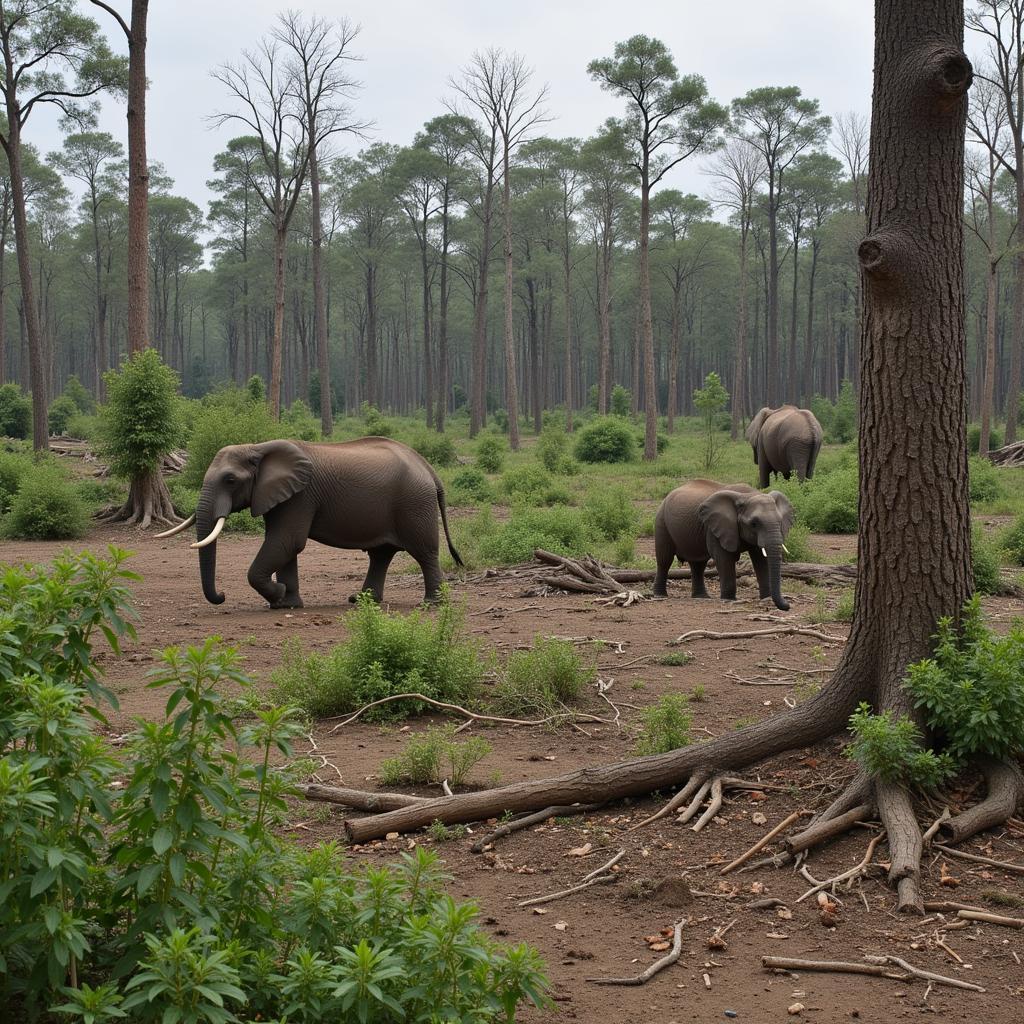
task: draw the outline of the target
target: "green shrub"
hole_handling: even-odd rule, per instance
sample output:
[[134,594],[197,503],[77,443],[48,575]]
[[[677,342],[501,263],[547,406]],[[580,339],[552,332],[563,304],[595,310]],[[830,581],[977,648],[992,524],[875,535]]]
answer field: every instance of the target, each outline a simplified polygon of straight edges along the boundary
[[[383,611],[368,595],[359,595],[355,610],[348,616],[349,638],[325,654],[303,652],[297,643],[285,647],[281,666],[271,674],[274,699],[297,705],[315,718],[351,712],[366,704],[402,693],[417,692],[433,699],[464,705],[473,698],[487,666],[477,642],[463,638],[463,612],[444,597],[433,617],[421,609],[405,615]],[[385,721],[418,713],[424,709],[422,702],[402,700],[385,704],[368,712],[366,718]]]
[[636,450],[636,441],[632,430],[626,422],[614,417],[606,417],[592,421],[580,431],[575,445],[575,455],[583,463],[620,463],[632,461]]
[[[1013,523],[1001,535],[999,542],[1001,548],[1015,565],[1024,566],[1024,515],[1017,517]],[[2,474],[0,474],[0,488],[2,488]]]
[[972,566],[976,593],[989,595],[998,593],[1001,584],[1000,569],[1000,549],[998,543],[985,537],[980,528],[976,526],[972,531]]
[[820,560],[818,553],[810,543],[810,531],[805,523],[795,523],[791,528],[785,539],[785,543],[788,553],[784,556],[786,561],[793,562],[805,562],[814,563]]
[[70,422],[80,412],[72,399],[65,395],[60,395],[51,404],[48,411],[48,425],[49,433],[54,436],[61,435],[67,432]]
[[561,427],[546,427],[539,436],[534,449],[538,459],[545,469],[550,473],[559,472],[564,462],[568,450],[569,440],[563,424]]
[[596,668],[593,663],[586,663],[572,642],[537,635],[530,650],[512,652],[495,692],[495,704],[501,712],[513,716],[545,716],[553,713],[559,706],[578,700],[586,686],[592,683],[596,677]]
[[850,719],[850,728],[855,740],[845,749],[845,755],[857,761],[868,774],[890,784],[911,784],[931,789],[955,773],[955,764],[947,753],[938,754],[921,746],[923,737],[914,722],[907,716],[894,717],[891,711],[873,715],[869,704],[861,703]]
[[1018,619],[1005,636],[989,631],[984,622],[979,598],[975,596],[966,603],[959,632],[951,619],[941,619],[938,625],[934,657],[910,666],[904,685],[923,714],[927,725],[942,741],[946,752],[961,766],[981,754],[1000,761],[1011,761],[1024,753],[1024,625]]
[[118,370],[112,370],[104,375],[108,392],[108,401],[101,411],[103,453],[109,459],[112,473],[123,479],[134,479],[148,475],[158,467],[163,457],[181,443],[184,433],[182,407],[177,395],[179,381],[174,371],[162,362],[156,350],[148,348],[129,357]]
[[301,399],[297,399],[282,413],[281,422],[284,426],[289,437],[310,442],[320,441],[322,437],[319,418],[315,418],[309,405]]
[[244,389],[247,394],[249,400],[255,403],[262,403],[266,401],[266,386],[263,377],[257,374],[253,374],[247,381]]
[[75,374],[71,374],[64,387],[63,396],[67,397],[74,403],[77,412],[83,415],[93,415],[96,410],[96,400]]
[[0,435],[20,439],[28,438],[32,429],[32,410],[31,401],[16,383],[0,384]]
[[507,523],[496,524],[481,537],[478,549],[480,557],[485,564],[514,564],[533,560],[534,548],[542,548],[566,555],[580,555],[586,553],[600,540],[580,510],[566,507],[542,508],[514,507]]
[[825,533],[856,533],[858,526],[858,472],[855,464],[844,464],[825,474],[816,474],[812,480],[799,484],[792,480],[776,482],[776,486],[788,496],[796,511],[798,520],[812,532]]
[[[666,451],[670,443],[667,435],[660,433],[656,433],[656,454],[661,455]],[[645,435],[643,431],[638,431],[635,436],[636,446],[638,450],[643,450],[645,443]]]
[[[968,452],[976,456],[980,452],[981,429],[980,424],[969,424],[967,431],[967,438]],[[995,429],[990,427],[989,441],[988,450],[993,450],[1000,447],[999,435]]]
[[200,487],[208,467],[219,450],[227,445],[260,443],[283,436],[282,424],[275,422],[266,403],[253,401],[246,390],[226,389],[206,396],[192,414],[193,425],[189,441],[187,462],[182,478],[186,485],[195,488]]
[[457,464],[458,458],[455,445],[450,436],[432,431],[419,431],[408,441],[409,445],[435,467],[449,467]]
[[995,501],[1005,496],[1005,491],[999,469],[992,464],[988,459],[977,456],[973,456],[968,459],[969,479],[969,496],[971,504],[981,504]]
[[571,496],[565,487],[554,483],[549,475],[538,465],[528,463],[508,470],[503,476],[501,482],[502,489],[512,501],[519,504],[540,506],[565,505],[571,503]]
[[830,444],[847,444],[855,438],[857,433],[857,421],[858,413],[857,400],[851,380],[842,380],[839,395],[834,406],[830,421],[830,426],[825,438]]
[[610,413],[615,416],[626,418],[631,417],[632,401],[632,392],[620,385],[615,385],[612,390],[610,397]]
[[33,466],[22,478],[17,494],[12,498],[9,512],[3,524],[3,531],[6,537],[33,540],[57,540],[79,538],[87,532],[89,523],[88,511],[75,487],[60,467],[48,462]]
[[583,505],[584,514],[595,530],[605,539],[612,541],[624,536],[634,537],[639,527],[639,514],[625,487],[619,485],[614,487],[594,490],[587,497]]
[[12,501],[20,489],[22,482],[34,469],[34,463],[31,455],[13,452],[0,452],[0,515],[4,515],[9,511]]
[[702,463],[704,471],[710,471],[719,460],[723,443],[720,437],[716,422],[729,400],[729,394],[722,384],[719,375],[711,371],[705,378],[704,387],[693,391],[693,402],[703,422],[703,439]]
[[391,437],[394,431],[393,424],[375,407],[364,401],[360,407],[360,412],[367,435],[374,436]]
[[634,748],[637,754],[643,756],[664,753],[686,746],[691,742],[690,731],[692,724],[692,716],[688,707],[689,702],[687,696],[680,694],[666,694],[659,698],[658,703],[641,711],[641,733]]
[[458,742],[454,735],[455,725],[429,729],[424,733],[410,737],[400,756],[383,760],[378,773],[382,785],[389,787],[401,784],[430,785],[447,781],[453,789],[462,788],[475,765],[485,758],[492,750],[491,744],[481,737],[472,737]]
[[506,446],[498,436],[488,434],[482,437],[477,446],[476,453],[476,465],[486,473],[497,473],[502,470]]
[[89,441],[100,441],[102,437],[102,423],[99,414],[83,414],[79,413],[72,417],[67,427],[67,432],[69,436]]
[[809,408],[818,420],[822,427],[825,434],[830,435],[832,427],[835,409],[832,403],[826,398],[819,394],[815,394],[812,398],[809,404]]
[[494,497],[493,489],[484,473],[475,467],[465,467],[452,476],[450,486],[447,490],[447,496],[450,503],[466,505],[492,501]]

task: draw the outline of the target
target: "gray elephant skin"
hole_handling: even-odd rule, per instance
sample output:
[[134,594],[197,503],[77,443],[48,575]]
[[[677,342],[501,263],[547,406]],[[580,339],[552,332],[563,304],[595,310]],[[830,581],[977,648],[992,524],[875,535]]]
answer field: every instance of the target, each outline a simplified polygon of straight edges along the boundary
[[385,437],[367,437],[342,443],[309,443],[286,440],[224,447],[216,454],[205,475],[195,515],[203,593],[208,601],[219,605],[225,598],[216,588],[216,538],[227,515],[247,508],[265,520],[265,539],[248,572],[248,583],[275,608],[301,608],[297,559],[309,538],[331,547],[366,550],[370,564],[362,589],[381,602],[387,569],[397,551],[408,551],[423,571],[426,602],[437,600],[442,577],[439,561],[438,511],[443,524],[448,547],[456,563],[463,564],[450,538],[443,485],[428,462],[411,448]]
[[776,409],[764,407],[752,419],[746,431],[746,438],[752,446],[754,461],[759,466],[759,487],[768,487],[771,473],[781,473],[786,480],[795,472],[800,482],[812,478],[817,458],[822,444],[823,434],[820,423],[811,411],[787,405]]
[[744,484],[724,484],[698,478],[674,490],[662,502],[655,519],[655,546],[657,567],[654,589],[654,597],[666,597],[668,573],[675,558],[690,565],[692,577],[692,597],[707,598],[704,575],[708,560],[713,558],[718,571],[722,600],[736,600],[736,565],[742,551],[749,552],[758,584],[760,598],[771,598],[777,608],[786,611],[791,606],[781,595],[781,565],[785,539],[793,522],[794,514],[791,504],[781,492],[762,493]]

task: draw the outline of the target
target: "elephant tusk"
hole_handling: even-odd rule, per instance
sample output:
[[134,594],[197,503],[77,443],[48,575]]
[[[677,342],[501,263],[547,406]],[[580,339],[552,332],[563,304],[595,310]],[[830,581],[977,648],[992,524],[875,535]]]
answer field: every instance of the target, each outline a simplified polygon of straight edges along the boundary
[[215,542],[223,529],[226,521],[226,517],[220,517],[214,527],[206,538],[191,545],[192,548],[203,548]]
[[186,520],[166,531],[155,535],[155,539],[167,538],[175,535],[190,527],[195,522],[196,516],[193,514],[186,519]]
[[783,544],[781,544],[783,552],[787,555],[791,554],[790,553],[787,547]]
[[766,549],[763,546],[761,549],[762,555],[766,558],[768,557]]

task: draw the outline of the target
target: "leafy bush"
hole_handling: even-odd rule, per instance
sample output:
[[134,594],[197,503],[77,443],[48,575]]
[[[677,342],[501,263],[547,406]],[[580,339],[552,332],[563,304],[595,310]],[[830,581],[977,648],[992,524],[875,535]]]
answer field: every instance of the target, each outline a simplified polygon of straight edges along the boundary
[[17,494],[25,477],[32,472],[34,465],[32,457],[27,454],[12,452],[0,452],[0,515],[4,515],[9,511],[12,501]]
[[[349,639],[325,654],[314,653],[304,654],[298,642],[284,648],[282,665],[271,674],[274,699],[299,706],[316,719],[353,711],[369,703],[402,693],[417,692],[434,699],[463,705],[473,697],[487,667],[478,644],[463,637],[463,612],[444,597],[433,618],[420,609],[405,615],[385,612],[366,594],[359,596],[355,609],[348,617]],[[403,700],[384,704],[366,713],[368,719],[385,720],[416,714],[425,708],[421,701]]]
[[585,687],[596,679],[596,669],[593,663],[586,663],[572,642],[537,635],[530,650],[513,652],[509,658],[503,675],[495,692],[495,703],[503,713],[516,716],[550,714],[561,705],[578,700]]
[[281,422],[286,429],[288,436],[300,440],[315,442],[322,439],[320,420],[314,417],[310,406],[301,399],[297,399],[282,413]]
[[31,402],[18,385],[13,383],[0,384],[0,435],[21,439],[28,438],[32,429],[32,411]]
[[658,703],[641,711],[642,729],[635,746],[636,754],[643,756],[664,753],[686,746],[691,742],[690,731],[692,724],[692,716],[688,707],[689,702],[687,696],[682,694],[666,694],[659,698]]
[[111,370],[105,374],[109,402],[101,410],[102,436],[102,451],[110,461],[112,474],[123,479],[134,479],[148,475],[158,467],[163,457],[181,443],[184,432],[180,401],[177,396],[179,381],[176,373],[162,362],[156,350],[148,348],[129,357],[118,370]]
[[818,420],[822,427],[825,435],[830,435],[832,427],[835,409],[832,403],[825,397],[819,394],[815,394],[811,399],[809,405],[810,410]]
[[6,537],[33,540],[57,540],[79,538],[87,532],[89,521],[88,512],[78,492],[61,467],[50,463],[42,463],[34,466],[21,478],[19,492],[11,499],[10,510],[3,523],[3,532]]
[[1009,761],[1024,752],[1024,625],[1018,620],[1004,637],[993,632],[985,626],[979,598],[975,595],[965,605],[959,632],[949,617],[938,622],[934,657],[910,666],[904,685],[923,714],[927,725],[942,739],[945,751],[961,766],[978,754]]
[[830,420],[830,425],[825,439],[831,444],[847,444],[856,437],[858,412],[857,400],[851,380],[842,380],[839,395],[835,403]]
[[453,789],[462,788],[475,765],[485,758],[493,748],[483,737],[470,737],[462,742],[455,739],[455,726],[432,728],[421,734],[410,737],[399,757],[384,759],[377,774],[382,784],[389,787],[403,783],[418,785],[438,784],[446,780]]
[[921,746],[923,737],[914,722],[907,716],[894,717],[891,711],[875,714],[871,713],[870,705],[862,702],[850,718],[850,728],[855,740],[845,749],[845,755],[857,761],[868,774],[888,783],[901,784],[912,784],[926,788],[933,788],[956,772],[955,764],[947,753],[938,754]]
[[455,445],[450,436],[430,431],[419,431],[408,441],[409,445],[435,467],[449,467],[457,464],[458,458]]
[[502,489],[513,502],[526,505],[563,505],[571,503],[571,496],[565,488],[556,484],[542,467],[528,463],[508,470],[503,476],[501,482]]
[[612,488],[603,488],[593,491],[587,496],[583,507],[586,518],[598,533],[607,540],[615,540],[624,536],[634,537],[639,525],[639,514],[626,488],[620,485]]
[[729,402],[729,394],[722,384],[719,375],[711,371],[705,378],[704,387],[693,391],[693,401],[703,422],[703,449],[702,453],[703,467],[705,471],[710,471],[720,458],[722,443],[716,425],[716,420]]
[[266,386],[263,377],[257,374],[253,374],[247,381],[244,389],[250,401],[254,403],[261,403],[266,401]]
[[858,526],[858,474],[856,464],[844,464],[826,474],[820,474],[802,484],[784,481],[777,484],[780,490],[787,494],[796,511],[798,520],[812,532],[829,533],[856,533]]
[[70,423],[75,416],[79,414],[78,408],[72,399],[65,395],[60,395],[51,404],[48,411],[48,427],[50,435],[60,435],[66,433]]
[[364,401],[360,407],[360,412],[367,435],[374,436],[391,437],[394,431],[392,423],[375,407]]
[[493,435],[485,435],[478,443],[476,451],[476,465],[482,470],[488,473],[498,473],[502,469],[506,447],[500,439]]
[[633,433],[628,424],[615,417],[604,417],[591,422],[579,432],[575,448],[575,455],[583,463],[618,463],[629,462],[635,457],[636,441]]
[[[1001,548],[1015,565],[1024,566],[1024,515],[1018,517],[1003,533],[999,542]],[[3,486],[2,477],[2,471],[0,471],[0,490]]]
[[971,504],[978,504],[992,502],[1004,496],[1005,491],[999,469],[994,466],[988,459],[977,456],[973,456],[968,459],[969,481],[969,496]]
[[83,414],[79,413],[72,417],[67,427],[67,431],[70,436],[90,441],[100,441],[102,437],[102,423],[98,414]]
[[450,486],[447,490],[447,496],[450,502],[457,504],[472,504],[492,501],[494,496],[492,487],[483,472],[475,467],[465,467],[452,476]]
[[534,449],[538,459],[545,469],[551,473],[559,472],[568,451],[569,439],[563,427],[546,427],[539,436]]
[[786,537],[785,542],[788,553],[784,557],[787,562],[816,562],[820,561],[818,553],[810,543],[810,531],[805,523],[794,523]]
[[[980,424],[969,424],[967,431],[967,438],[968,452],[976,456],[980,452],[981,429]],[[989,440],[988,449],[992,450],[1000,447],[999,435],[995,429],[990,427]]]
[[980,528],[976,527],[972,531],[972,543],[971,550],[975,592],[981,594],[997,594],[1001,585],[1000,570],[1000,550],[997,543],[985,537]]
[[580,510],[565,507],[543,508],[514,507],[507,523],[493,525],[480,540],[478,549],[481,559],[488,564],[513,564],[532,560],[534,549],[539,547],[566,555],[583,555],[600,540],[586,518]]
[[610,397],[610,411],[612,415],[624,418],[631,416],[632,402],[632,392],[620,385],[615,385],[612,390]]
[[[656,433],[656,454],[661,455],[666,451],[669,445],[669,439],[666,434]],[[645,435],[643,431],[639,431],[635,436],[636,444],[638,450],[642,450],[645,443]]]
[[71,374],[64,387],[63,395],[71,400],[74,404],[77,412],[83,415],[93,415],[96,410],[96,400],[75,374]]

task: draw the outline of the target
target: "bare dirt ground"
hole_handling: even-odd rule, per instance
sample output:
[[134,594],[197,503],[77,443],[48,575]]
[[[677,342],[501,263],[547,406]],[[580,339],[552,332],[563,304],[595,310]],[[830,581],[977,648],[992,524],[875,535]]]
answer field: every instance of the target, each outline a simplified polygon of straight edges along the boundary
[[[489,854],[473,855],[465,838],[439,846],[456,897],[477,901],[485,929],[507,942],[526,941],[538,947],[549,965],[557,1009],[522,1014],[523,1021],[577,1020],[605,1024],[648,1019],[669,1022],[724,1020],[727,1009],[741,1021],[783,1021],[790,1006],[803,1003],[798,1019],[826,1022],[903,1020],[930,1014],[943,1021],[1020,1022],[1024,1008],[1024,932],[985,924],[959,928],[953,916],[897,917],[894,896],[877,870],[850,891],[840,887],[837,927],[825,927],[814,899],[795,902],[810,884],[790,869],[763,869],[720,877],[717,870],[793,810],[818,808],[853,770],[835,739],[818,748],[795,751],[759,767],[763,791],[736,794],[700,835],[668,818],[626,835],[624,829],[656,810],[668,795],[610,806],[586,817],[559,821],[501,840]],[[740,602],[692,601],[686,584],[670,584],[670,599],[622,609],[597,607],[588,596],[521,597],[523,582],[501,577],[471,583],[453,580],[453,594],[466,605],[467,630],[500,652],[530,643],[536,634],[599,638],[621,644],[621,654],[605,646],[597,659],[601,678],[614,677],[613,698],[624,703],[622,725],[533,729],[494,728],[484,731],[494,750],[473,775],[480,785],[534,778],[628,757],[635,741],[639,710],[664,693],[704,688],[705,699],[692,704],[697,740],[773,715],[786,699],[805,700],[837,660],[842,646],[794,636],[755,640],[703,640],[687,645],[695,660],[681,667],[657,664],[677,635],[689,629],[737,630],[769,626],[748,617],[770,612],[741,581]],[[109,541],[135,550],[139,639],[121,660],[104,659],[109,679],[123,706],[111,729],[123,732],[132,716],[159,716],[163,697],[144,688],[155,650],[216,635],[241,648],[249,673],[266,682],[285,641],[297,637],[307,649],[324,650],[344,639],[348,596],[363,580],[365,556],[311,545],[299,560],[304,610],[271,612],[244,580],[260,539],[227,537],[219,541],[218,580],[228,599],[217,608],[202,600],[194,554],[183,536],[160,542],[124,529],[102,529],[78,545],[102,552]],[[1017,917],[1024,915],[1024,877],[935,853],[925,858],[925,899],[953,899]],[[399,751],[409,732],[358,723],[334,733],[322,722],[311,738],[332,766],[320,773],[322,781],[374,789],[378,763]],[[920,967],[983,985],[985,994],[911,982],[833,974],[771,975],[759,966],[762,955],[860,961],[865,954],[895,954]],[[587,978],[635,975],[660,956],[645,940],[685,917],[681,960],[641,988],[594,986]],[[544,906],[544,914],[515,907],[518,900],[569,886],[624,847],[618,881]],[[871,831],[862,829],[813,853],[807,866],[821,880],[855,865],[864,853]],[[301,842],[343,838],[340,815],[297,800],[290,829]],[[1007,827],[965,843],[965,850],[1024,864],[1024,834]],[[422,599],[421,579],[397,559],[385,593],[391,609],[408,612]],[[8,542],[0,550],[4,562],[47,561],[62,544]],[[428,838],[424,834],[352,849],[352,858],[383,861]],[[791,621],[810,623],[821,609],[811,589],[790,584]],[[812,543],[833,561],[851,556],[853,538],[815,537]],[[992,621],[1005,623],[1021,610],[1019,602],[990,598],[985,606]],[[768,675],[791,676],[803,671],[796,685],[749,685],[739,680]],[[708,949],[706,938],[735,919],[724,949]],[[778,897],[786,906],[753,912],[743,904],[760,897]],[[950,800],[966,802],[977,783],[969,778]],[[939,885],[943,866],[960,883],[955,889]],[[594,694],[585,710],[606,714],[609,710]],[[848,627],[828,622],[823,631],[842,637]],[[413,720],[410,731],[425,729],[429,720]],[[568,855],[590,844],[589,854]]]

